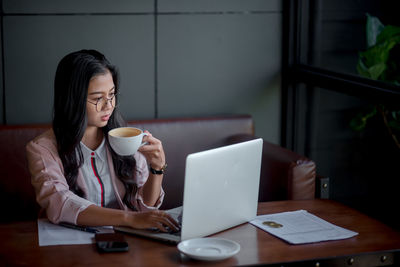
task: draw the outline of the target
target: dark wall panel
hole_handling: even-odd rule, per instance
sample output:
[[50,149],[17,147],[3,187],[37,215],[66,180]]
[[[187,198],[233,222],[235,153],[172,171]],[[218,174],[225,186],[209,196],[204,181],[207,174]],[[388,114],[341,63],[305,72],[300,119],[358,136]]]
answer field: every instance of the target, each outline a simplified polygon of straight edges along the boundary
[[281,1],[277,0],[244,0],[200,0],[158,0],[158,11],[163,12],[229,12],[252,11],[271,11],[275,12],[281,9]]
[[224,14],[180,15],[160,15],[158,19],[158,79],[159,113],[162,117],[193,116],[200,114],[208,115],[226,113],[251,113],[255,118],[258,132],[276,143],[278,139],[279,119],[279,87],[276,83],[276,79],[280,72],[281,56],[281,17],[280,13],[266,14]]
[[202,116],[219,114],[244,113],[253,115],[256,123],[256,134],[274,143],[279,143],[280,129],[280,84],[282,20],[282,2],[278,0],[157,0],[122,0],[118,1],[94,0],[73,0],[69,1],[53,0],[2,0],[4,28],[4,55],[5,85],[0,95],[0,104],[4,93],[5,107],[1,106],[0,117],[4,110],[6,119],[2,124],[47,123],[51,121],[54,73],[59,60],[67,53],[84,48],[92,48],[100,50],[120,69],[122,90],[120,106],[125,118],[134,119],[163,117]]
[[116,1],[100,0],[71,0],[67,1],[59,0],[3,0],[3,11],[6,13],[55,13],[59,14],[66,13],[131,13],[154,12],[154,0],[120,0]]
[[154,51],[153,16],[9,16],[4,17],[5,83],[7,124],[50,122],[53,96],[53,83],[56,67],[60,59],[67,53],[84,48],[92,48],[97,49],[105,54],[111,62],[119,67],[121,74],[121,81],[122,95],[121,108],[126,117],[149,117],[154,116]]

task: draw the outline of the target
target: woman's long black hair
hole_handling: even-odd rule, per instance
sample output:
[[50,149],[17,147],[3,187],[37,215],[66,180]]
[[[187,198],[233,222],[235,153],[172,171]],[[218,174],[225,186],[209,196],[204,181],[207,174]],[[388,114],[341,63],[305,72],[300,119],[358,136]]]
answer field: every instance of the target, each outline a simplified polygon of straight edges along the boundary
[[[80,142],[83,136],[87,126],[87,117],[86,110],[88,89],[90,80],[95,76],[105,74],[110,71],[115,87],[116,98],[117,98],[119,87],[119,73],[115,66],[111,65],[104,55],[95,50],[81,50],[67,55],[59,62],[55,77],[54,88],[53,129],[57,142],[58,152],[62,162],[66,179],[71,191],[84,198],[84,193],[77,183],[78,170],[82,165],[84,160],[80,146]],[[111,148],[108,141],[108,131],[114,128],[127,125],[119,113],[116,105],[107,125],[102,128],[106,141],[107,146],[111,153],[113,162],[117,177],[121,180],[125,187],[126,191],[123,201],[130,209],[135,210],[132,201],[132,197],[137,193],[137,186],[134,180],[136,173],[136,162],[133,156],[123,157],[116,154]]]

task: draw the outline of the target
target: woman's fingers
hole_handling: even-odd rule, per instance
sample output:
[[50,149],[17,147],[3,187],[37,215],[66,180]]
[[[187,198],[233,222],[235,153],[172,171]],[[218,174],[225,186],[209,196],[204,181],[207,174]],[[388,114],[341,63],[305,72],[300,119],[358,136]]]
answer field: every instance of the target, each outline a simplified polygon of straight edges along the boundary
[[145,145],[144,145],[139,148],[139,150],[146,158],[148,162],[153,168],[160,169],[165,165],[165,154],[163,149],[162,142],[156,138],[153,137],[149,132],[145,131],[145,132],[149,134],[143,138],[143,141],[149,143]]
[[158,211],[140,212],[136,212],[135,215],[135,219],[132,226],[135,228],[156,228],[163,232],[168,232],[168,228],[173,231],[178,231],[180,228],[178,223],[168,214],[163,211],[162,211],[156,210]]
[[143,142],[147,142],[147,144],[141,147],[140,150],[145,152],[150,151],[157,149],[160,150],[162,149],[162,145],[161,141],[154,137],[150,135],[149,136],[145,136],[143,139]]
[[159,211],[161,212],[159,216],[160,216],[158,222],[160,223],[159,226],[161,227],[158,227],[161,231],[168,232],[168,229],[166,228],[167,226],[170,230],[171,231],[178,231],[179,229],[179,225],[169,214]]

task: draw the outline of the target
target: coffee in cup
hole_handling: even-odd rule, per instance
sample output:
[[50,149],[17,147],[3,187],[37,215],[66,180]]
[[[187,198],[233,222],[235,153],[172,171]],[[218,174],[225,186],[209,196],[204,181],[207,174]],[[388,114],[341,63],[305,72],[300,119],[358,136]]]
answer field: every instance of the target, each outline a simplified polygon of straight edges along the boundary
[[110,145],[114,151],[116,153],[122,156],[127,156],[135,154],[140,147],[147,143],[142,142],[143,137],[147,135],[147,133],[145,133],[140,129],[133,127],[121,127],[110,130],[108,133],[108,137]]

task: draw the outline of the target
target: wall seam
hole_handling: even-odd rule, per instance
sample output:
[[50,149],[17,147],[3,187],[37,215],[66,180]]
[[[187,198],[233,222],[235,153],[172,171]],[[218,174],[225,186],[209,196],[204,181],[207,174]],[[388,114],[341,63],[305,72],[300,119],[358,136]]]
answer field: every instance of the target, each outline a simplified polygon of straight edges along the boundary
[[170,11],[158,12],[158,5],[157,0],[155,0],[155,12],[97,12],[93,13],[89,12],[72,12],[56,13],[58,12],[50,13],[52,12],[44,13],[37,12],[35,13],[30,13],[18,12],[12,13],[2,12],[3,16],[111,16],[122,15],[120,16],[129,15],[138,15],[136,16],[145,15],[155,15],[153,14],[160,15],[242,15],[263,14],[267,14],[282,13],[282,10],[264,11],[186,11],[178,12]]
[[3,112],[2,121],[3,124],[7,124],[6,109],[6,97],[5,78],[5,72],[4,55],[5,57],[4,48],[4,17],[3,6],[3,2],[4,1],[0,0],[0,22],[1,28],[0,28],[1,48],[1,63],[0,63],[2,67],[1,69],[2,73],[2,111]]
[[155,0],[154,3],[154,116],[156,120],[159,117],[158,110],[158,0]]

